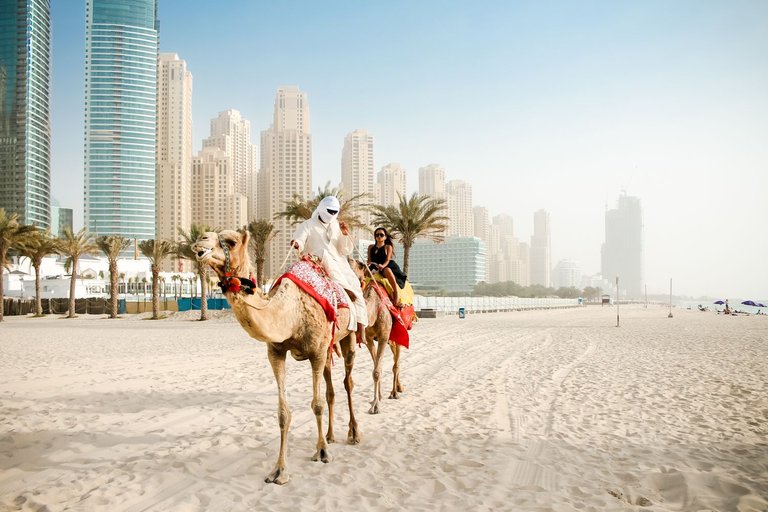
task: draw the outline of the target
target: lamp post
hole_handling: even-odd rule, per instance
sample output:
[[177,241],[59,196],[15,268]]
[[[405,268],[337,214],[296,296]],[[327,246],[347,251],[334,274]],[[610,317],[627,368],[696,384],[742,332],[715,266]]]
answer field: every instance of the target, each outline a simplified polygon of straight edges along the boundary
[[619,277],[617,274],[616,279],[616,296],[617,316],[617,322],[616,326],[618,327],[620,326],[619,305]]

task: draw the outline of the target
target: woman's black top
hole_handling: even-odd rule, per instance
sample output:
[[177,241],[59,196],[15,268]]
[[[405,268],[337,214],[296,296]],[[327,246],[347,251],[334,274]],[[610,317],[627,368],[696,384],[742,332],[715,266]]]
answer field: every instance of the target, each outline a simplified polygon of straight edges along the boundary
[[[393,273],[398,286],[401,290],[405,285],[407,277],[402,271],[397,263],[392,258],[387,265],[387,266]],[[386,248],[387,246],[378,247],[374,244],[370,250],[370,260],[375,263],[382,264],[387,260]],[[375,271],[375,268],[371,269]]]

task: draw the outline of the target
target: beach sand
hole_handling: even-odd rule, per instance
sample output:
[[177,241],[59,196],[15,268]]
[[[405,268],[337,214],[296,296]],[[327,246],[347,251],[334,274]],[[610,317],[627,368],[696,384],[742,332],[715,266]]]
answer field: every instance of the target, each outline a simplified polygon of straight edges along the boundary
[[367,415],[372,392],[371,359],[365,347],[356,352],[354,401],[363,441],[358,445],[345,444],[348,414],[343,384],[343,363],[336,359],[336,443],[331,445],[332,463],[311,462],[315,441],[308,363],[289,360],[287,367],[288,401],[293,413],[288,454],[289,484],[282,486],[263,483],[276,460],[279,441],[276,388],[264,345],[252,339],[228,316],[201,323],[183,315],[155,322],[134,317],[112,320],[97,316],[74,319],[6,317],[0,328],[0,510],[59,511],[247,511],[263,510],[396,511],[449,510],[476,511],[768,511],[768,316],[722,316],[711,312],[676,310],[671,320],[665,307],[622,306],[621,327],[616,327],[616,308],[592,306],[573,309],[457,316],[421,320],[412,330],[411,347],[401,358],[401,379],[406,389],[399,400],[386,400],[392,385],[392,354],[385,355],[382,414]]

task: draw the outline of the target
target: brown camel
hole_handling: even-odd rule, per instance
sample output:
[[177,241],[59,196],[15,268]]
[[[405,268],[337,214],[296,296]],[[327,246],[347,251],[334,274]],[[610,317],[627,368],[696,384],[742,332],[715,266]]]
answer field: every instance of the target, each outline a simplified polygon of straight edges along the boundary
[[[400,371],[399,362],[402,346],[389,341],[390,334],[393,324],[393,317],[384,305],[374,286],[379,286],[372,281],[365,285],[363,293],[368,313],[368,325],[366,329],[366,344],[374,364],[373,374],[374,392],[374,397],[368,414],[376,414],[380,412],[381,391],[382,361],[387,343],[393,354],[394,361],[393,368],[393,388],[388,398],[397,400],[404,389],[400,381]],[[363,262],[350,260],[351,267],[363,282],[369,273]],[[378,345],[374,348],[374,338]]]
[[[227,299],[239,323],[251,337],[266,343],[268,358],[273,370],[278,390],[278,419],[280,430],[280,449],[274,470],[266,476],[265,482],[283,484],[289,480],[286,464],[288,433],[292,415],[286,400],[285,378],[286,356],[289,351],[295,360],[309,360],[312,372],[313,394],[311,405],[317,424],[317,445],[312,460],[327,463],[330,459],[327,443],[334,442],[333,425],[334,394],[329,353],[332,337],[335,346],[340,345],[345,367],[344,385],[346,390],[350,415],[348,441],[352,444],[360,443],[360,433],[355,419],[352,398],[353,383],[351,375],[355,356],[354,332],[349,330],[349,308],[339,308],[336,319],[338,327],[334,329],[333,323],[328,321],[321,305],[289,279],[284,279],[266,295],[249,280],[251,268],[248,253],[249,233],[227,230],[219,233],[205,232],[192,246],[198,260],[209,265],[219,277]],[[325,380],[329,416],[327,436],[323,437],[322,426],[323,406],[320,379],[321,372]]]

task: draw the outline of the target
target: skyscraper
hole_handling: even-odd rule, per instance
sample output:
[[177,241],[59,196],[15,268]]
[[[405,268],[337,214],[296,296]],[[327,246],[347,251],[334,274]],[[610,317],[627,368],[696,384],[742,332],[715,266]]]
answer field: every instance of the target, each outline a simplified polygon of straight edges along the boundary
[[[346,200],[361,194],[368,194],[362,202],[369,202],[375,198],[374,153],[373,137],[364,129],[358,129],[346,135],[342,151],[341,168],[342,185]],[[367,211],[360,210],[358,214],[362,223],[369,226],[371,214]],[[355,235],[359,238],[365,237],[370,238],[372,233],[368,230],[363,230]]]
[[[219,113],[217,117],[211,120],[209,137],[202,142],[203,148],[214,147],[223,150],[229,157],[233,182],[233,193],[249,198],[253,190],[253,177],[256,165],[255,159],[256,151],[251,141],[251,122],[243,118],[238,110],[230,109]],[[250,212],[249,218],[255,218],[255,212]],[[228,226],[229,229],[237,226]]]
[[381,168],[377,175],[377,189],[378,187],[377,199],[378,203],[384,206],[394,206],[399,205],[400,197],[406,198],[406,171],[397,163],[389,163]]
[[84,220],[86,228],[95,235],[120,235],[127,238],[150,239],[156,237],[156,153],[158,35],[157,0],[86,0],[85,118]]
[[223,229],[239,229],[248,222],[247,215],[248,204],[246,196],[235,191],[237,179],[231,156],[225,151],[215,146],[208,146],[203,148],[193,160],[192,167],[192,221]]
[[261,140],[260,169],[258,175],[258,191],[257,218],[273,222],[277,233],[267,249],[265,276],[274,277],[289,248],[289,244],[294,228],[286,219],[274,219],[276,213],[285,210],[286,203],[296,196],[305,201],[310,197],[312,187],[311,176],[312,168],[310,122],[307,95],[296,86],[285,86],[278,88],[275,101],[273,122],[268,130],[262,131]]
[[178,240],[178,228],[189,229],[192,221],[191,206],[192,144],[192,74],[187,70],[186,62],[173,53],[165,53],[160,55],[158,66],[157,165],[156,211],[157,239]]
[[50,213],[51,206],[50,191],[50,124],[49,101],[50,63],[50,0],[1,0],[0,5],[0,207],[11,213],[19,214],[20,222],[56,230],[58,226],[51,226]]
[[419,194],[424,195],[428,195],[432,197],[445,199],[446,195],[445,186],[445,170],[437,164],[430,164],[419,169]]
[[474,233],[473,225],[472,196],[472,188],[470,184],[461,180],[450,180],[445,187],[445,191],[447,202],[447,215],[449,219],[447,234],[450,237],[471,237]]
[[547,287],[551,286],[551,245],[550,216],[548,212],[544,210],[539,210],[534,213],[534,224],[533,235],[531,236],[530,255],[530,278],[531,284],[537,284]]
[[641,298],[643,288],[643,226],[640,199],[622,193],[618,200],[617,209],[606,210],[605,221],[605,242],[602,247],[602,261],[601,270],[603,277],[611,283],[615,283],[615,278],[619,276],[619,291],[622,298]]

